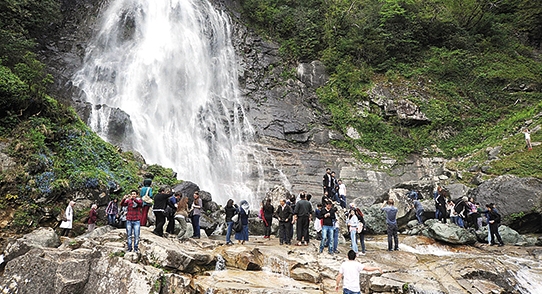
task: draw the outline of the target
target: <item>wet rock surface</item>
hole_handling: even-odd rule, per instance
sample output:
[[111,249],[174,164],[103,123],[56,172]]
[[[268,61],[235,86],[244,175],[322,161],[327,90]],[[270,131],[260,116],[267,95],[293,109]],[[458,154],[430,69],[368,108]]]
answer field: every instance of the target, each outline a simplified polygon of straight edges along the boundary
[[[251,236],[248,243],[226,246],[223,236],[193,240],[179,241],[173,236],[159,237],[152,234],[150,228],[142,227],[139,253],[125,251],[125,230],[104,227],[90,234],[71,239],[62,238],[63,244],[57,247],[46,247],[35,244],[26,252],[9,260],[0,279],[1,293],[245,293],[335,293],[335,278],[349,248],[349,242],[339,245],[340,254],[317,253],[318,241],[311,241],[308,246],[280,246],[275,236],[265,239],[260,236]],[[535,293],[542,288],[542,248],[537,246],[526,247],[512,246],[498,247],[476,242],[474,246],[456,245],[446,245],[428,237],[400,235],[400,251],[387,252],[386,235],[367,235],[366,240],[367,254],[358,256],[357,260],[364,264],[383,268],[383,273],[361,272],[360,285],[363,293]],[[21,242],[32,238],[26,237],[14,242]]]

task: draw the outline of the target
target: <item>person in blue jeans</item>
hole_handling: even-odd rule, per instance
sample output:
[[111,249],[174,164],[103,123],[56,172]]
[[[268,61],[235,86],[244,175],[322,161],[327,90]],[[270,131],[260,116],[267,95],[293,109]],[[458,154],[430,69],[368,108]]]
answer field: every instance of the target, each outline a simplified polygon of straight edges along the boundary
[[329,254],[333,254],[334,227],[335,219],[335,212],[332,207],[332,203],[333,202],[329,201],[325,203],[325,207],[320,211],[319,219],[323,219],[322,234],[322,239],[320,245],[319,252],[322,253],[325,243],[329,244],[328,249]]
[[[388,251],[397,250],[399,250],[398,238],[398,234],[397,215],[398,209],[394,205],[394,199],[389,199],[388,201],[383,203],[380,209],[385,212],[386,216],[387,231],[388,239]],[[393,246],[392,240],[394,241],[395,245]],[[387,202],[387,206],[383,207],[385,206]]]
[[233,216],[237,214],[238,213],[238,209],[237,205],[234,204],[234,200],[233,199],[229,199],[225,207],[225,221],[227,225],[226,241],[226,245],[233,245],[233,242],[231,241],[231,237],[233,225],[233,219],[232,221]]
[[196,191],[193,196],[194,200],[192,204],[193,216],[192,214],[191,220],[194,233],[192,238],[197,239],[201,238],[200,237],[200,223],[199,221],[201,213],[202,206],[202,201],[199,194],[199,191]]
[[[127,206],[126,223],[128,253],[132,251],[137,252],[139,251],[138,247],[140,232],[140,220],[143,201],[139,198],[136,190],[132,190],[130,195],[125,195],[121,203],[121,206]],[[132,234],[133,236],[133,243],[132,240]]]

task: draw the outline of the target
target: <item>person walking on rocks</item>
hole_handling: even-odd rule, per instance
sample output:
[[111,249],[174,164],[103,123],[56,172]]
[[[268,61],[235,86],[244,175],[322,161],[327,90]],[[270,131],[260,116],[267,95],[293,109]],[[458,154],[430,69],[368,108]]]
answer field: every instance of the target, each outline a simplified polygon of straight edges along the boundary
[[437,189],[438,190],[434,193],[434,197],[436,210],[435,215],[436,213],[436,218],[443,223],[446,223],[446,215],[447,217],[446,208],[446,197],[442,194],[442,189],[439,185]]
[[74,211],[73,210],[74,204],[75,206],[75,201],[70,201],[68,205],[65,210],[63,219],[59,227],[63,229],[61,235],[62,236],[68,237],[70,232],[72,228]]
[[[398,237],[398,231],[397,218],[396,220],[398,209],[394,205],[394,200],[389,198],[388,202],[384,201],[380,209],[385,212],[386,216],[387,231],[388,243],[388,251],[397,250],[399,250]],[[393,242],[396,244],[393,247]]]
[[376,267],[372,267],[366,266],[356,261],[355,262],[356,254],[353,250],[349,250],[347,254],[348,260],[342,263],[339,269],[339,273],[336,278],[336,286],[335,290],[339,291],[341,280],[343,280],[343,294],[361,294],[360,281],[360,274],[362,270],[369,271],[379,271],[381,275],[383,272],[381,268]]
[[[137,252],[139,251],[138,246],[139,242],[140,230],[140,221],[143,201],[138,196],[137,190],[132,190],[130,195],[125,195],[121,203],[121,206],[127,206],[126,222],[127,242],[128,252],[132,251]],[[132,235],[133,237],[133,243],[132,240]]]
[[490,204],[486,206],[488,210],[488,216],[489,214],[488,222],[490,227],[491,237],[490,246],[496,245],[495,241],[498,241],[498,245],[499,247],[504,246],[502,239],[498,230],[501,221],[501,217],[500,215],[495,208],[494,205]]
[[98,215],[97,214],[97,206],[96,204],[92,204],[91,209],[89,212],[88,223],[88,227],[87,231],[90,232],[91,232],[95,229]]
[[304,198],[306,198],[305,194],[300,195],[301,200],[296,203],[294,211],[294,218],[292,224],[297,222],[296,230],[297,234],[297,246],[308,245],[309,239],[309,229],[310,217],[312,216],[313,212],[312,204]]

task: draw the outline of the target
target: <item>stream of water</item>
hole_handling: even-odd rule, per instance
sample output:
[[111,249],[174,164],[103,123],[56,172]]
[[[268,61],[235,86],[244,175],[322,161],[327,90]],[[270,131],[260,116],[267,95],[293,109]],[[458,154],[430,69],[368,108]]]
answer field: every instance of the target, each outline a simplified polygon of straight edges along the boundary
[[258,163],[266,159],[255,158],[259,154],[266,153],[253,144],[254,131],[247,119],[238,88],[237,60],[231,41],[232,29],[231,22],[227,14],[214,8],[208,0],[112,0],[101,15],[96,34],[88,46],[83,65],[74,78],[74,84],[84,91],[84,98],[93,105],[106,105],[110,107],[93,107],[90,119],[90,127],[107,141],[109,135],[111,108],[119,108],[130,116],[133,132],[123,144],[141,153],[149,163],[157,163],[174,169],[180,179],[195,182],[202,189],[210,192],[217,203],[224,204],[229,197],[237,200],[246,199],[255,204],[257,199],[262,198],[267,188],[263,179],[263,170]]

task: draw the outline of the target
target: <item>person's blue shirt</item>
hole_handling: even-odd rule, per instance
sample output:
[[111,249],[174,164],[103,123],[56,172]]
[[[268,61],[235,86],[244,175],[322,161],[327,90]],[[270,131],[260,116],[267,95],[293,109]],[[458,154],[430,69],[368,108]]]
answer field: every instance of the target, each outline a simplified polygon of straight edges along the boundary
[[395,206],[389,206],[389,205],[385,207],[380,208],[386,213],[386,223],[388,224],[392,224],[396,225],[397,223],[396,218],[398,210]]

